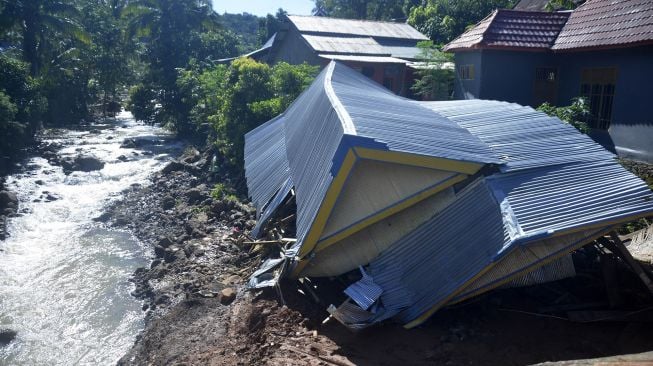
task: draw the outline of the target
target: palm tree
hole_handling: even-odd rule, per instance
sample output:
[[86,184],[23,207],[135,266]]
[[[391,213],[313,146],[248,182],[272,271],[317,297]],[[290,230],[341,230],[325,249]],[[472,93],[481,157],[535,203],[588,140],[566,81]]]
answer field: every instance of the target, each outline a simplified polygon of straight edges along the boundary
[[75,20],[79,15],[77,8],[64,0],[0,0],[0,30],[5,30],[13,28],[19,30],[22,36],[22,45],[23,59],[30,64],[30,72],[32,76],[38,75],[42,64],[46,45],[54,32],[76,39],[85,43],[89,42],[89,37]]

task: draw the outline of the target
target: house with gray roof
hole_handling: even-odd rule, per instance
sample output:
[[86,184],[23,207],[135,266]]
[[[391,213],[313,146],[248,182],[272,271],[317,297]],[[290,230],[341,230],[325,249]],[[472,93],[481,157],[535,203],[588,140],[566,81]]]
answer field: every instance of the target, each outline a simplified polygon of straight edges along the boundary
[[420,57],[420,50],[417,46],[418,42],[429,39],[407,23],[330,18],[326,17],[288,15],[282,27],[262,48],[245,56],[272,64],[279,62],[294,64],[307,63],[323,67],[333,60],[339,61],[360,72],[399,95],[409,95],[414,78],[413,72]]
[[[454,52],[456,65],[455,98],[460,99],[486,99],[506,101],[536,107],[545,102],[561,106],[570,104],[574,97],[583,97],[589,103],[590,113],[586,121],[591,129],[590,135],[597,141],[622,156],[653,163],[653,118],[648,107],[653,95],[650,87],[653,77],[650,68],[653,63],[653,2],[646,0],[589,0],[573,11],[551,12],[516,10],[497,10],[444,47],[445,51]],[[531,9],[525,5],[519,9]]]

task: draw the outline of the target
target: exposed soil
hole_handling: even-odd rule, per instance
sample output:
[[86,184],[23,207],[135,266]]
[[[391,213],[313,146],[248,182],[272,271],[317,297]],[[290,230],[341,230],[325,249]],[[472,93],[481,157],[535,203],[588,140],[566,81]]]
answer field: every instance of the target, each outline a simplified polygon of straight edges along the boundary
[[[542,307],[591,302],[603,310],[607,299],[604,283],[596,275],[598,264],[586,259],[576,278],[530,288],[498,290],[467,303],[439,311],[432,319],[418,329],[406,330],[397,324],[385,323],[355,334],[333,320],[323,324],[328,303],[337,301],[342,284],[329,280],[319,281],[321,304],[299,292],[295,282],[283,282],[280,293],[271,290],[252,292],[245,289],[244,283],[261,261],[261,252],[245,244],[244,233],[253,226],[254,208],[227,198],[212,198],[210,192],[215,183],[233,184],[227,176],[207,172],[221,170],[209,154],[190,150],[153,178],[151,185],[134,187],[126,193],[123,201],[110,208],[99,220],[117,227],[127,227],[139,238],[154,248],[155,257],[150,268],[139,269],[134,276],[136,288],[134,295],[144,299],[148,324],[131,351],[118,364],[187,365],[413,365],[425,364],[448,365],[523,365],[549,361],[583,359],[649,351],[653,350],[653,327],[641,320],[653,320],[653,308],[644,307],[652,301],[645,289],[625,266],[618,264],[615,278],[625,303],[618,309],[648,309],[632,314],[627,321],[573,322],[551,310],[544,315]],[[591,249],[579,254],[579,260],[591,253]],[[233,300],[230,293],[233,288],[236,294]]]

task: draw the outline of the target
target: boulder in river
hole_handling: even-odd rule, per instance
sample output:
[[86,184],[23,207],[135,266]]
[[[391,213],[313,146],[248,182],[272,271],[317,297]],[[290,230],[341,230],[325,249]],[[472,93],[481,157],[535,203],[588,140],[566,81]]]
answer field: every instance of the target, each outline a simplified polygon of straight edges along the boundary
[[1,210],[10,209],[13,211],[17,210],[18,206],[18,199],[15,193],[9,191],[3,190],[4,191],[0,191],[0,208]]
[[67,158],[61,159],[61,164],[64,170],[64,172],[69,173],[73,171],[80,171],[87,172],[99,170],[103,169],[105,164],[102,161],[95,157],[90,155],[79,155],[73,158]]
[[9,329],[0,329],[0,347],[8,345],[11,342],[16,338],[17,334],[17,332],[13,330]]

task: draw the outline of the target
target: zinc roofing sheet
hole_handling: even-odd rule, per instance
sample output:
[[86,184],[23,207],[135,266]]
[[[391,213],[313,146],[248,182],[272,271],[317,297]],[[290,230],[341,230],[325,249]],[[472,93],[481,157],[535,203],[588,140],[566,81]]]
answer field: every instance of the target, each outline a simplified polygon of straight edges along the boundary
[[391,313],[400,311],[396,318],[403,323],[410,322],[438,303],[444,303],[449,296],[489,264],[504,245],[505,238],[500,209],[488,185],[484,181],[479,181],[464,192],[446,209],[397,242],[369,264],[368,272],[373,278],[375,283],[382,287],[381,301],[385,310]]
[[303,33],[307,32],[314,33],[343,34],[362,36],[404,39],[423,40],[427,40],[427,37],[406,23],[399,23],[379,21],[359,20],[332,18],[327,17],[309,16],[289,15],[288,18],[299,31]]
[[375,56],[353,55],[327,54],[319,54],[318,56],[325,59],[332,60],[345,61],[349,61],[367,63],[384,63],[405,64],[409,61],[393,57],[385,56]]
[[363,75],[342,64],[335,64],[332,79],[333,91],[351,118],[357,136],[369,138],[385,146],[387,150],[455,160],[486,163],[498,163],[499,161],[493,152],[479,139],[456,123],[413,101],[396,95]]
[[649,0],[590,0],[573,11],[568,21],[560,33],[552,49],[557,50],[564,50],[603,47],[620,46],[653,42],[653,2]]
[[569,17],[569,13],[520,11],[502,9],[496,10],[489,16],[480,22],[473,28],[464,33],[445,46],[443,50],[447,51],[470,48],[507,48],[550,49]]
[[549,235],[575,228],[604,226],[608,226],[635,216],[653,213],[653,192],[637,177],[629,172],[613,159],[549,166],[503,174],[497,174],[487,178],[493,190],[500,191],[507,201],[514,215],[523,237],[533,237],[541,235]]
[[513,103],[482,100],[465,100],[463,101],[429,102],[419,102],[424,106],[433,110],[466,129],[490,147],[504,164],[501,170],[510,171],[567,163],[612,160],[614,156],[586,135],[580,134],[573,127],[534,109]]
[[314,50],[318,52],[331,53],[347,53],[375,55],[382,55],[391,56],[377,41],[370,37],[360,37],[350,36],[346,37],[323,35],[312,35],[304,34],[303,37]]
[[246,134],[245,139],[246,141],[244,155],[245,174],[252,203],[261,210],[272,198],[283,184],[290,176],[289,164],[286,155],[284,124],[285,120],[284,116],[280,115]]

